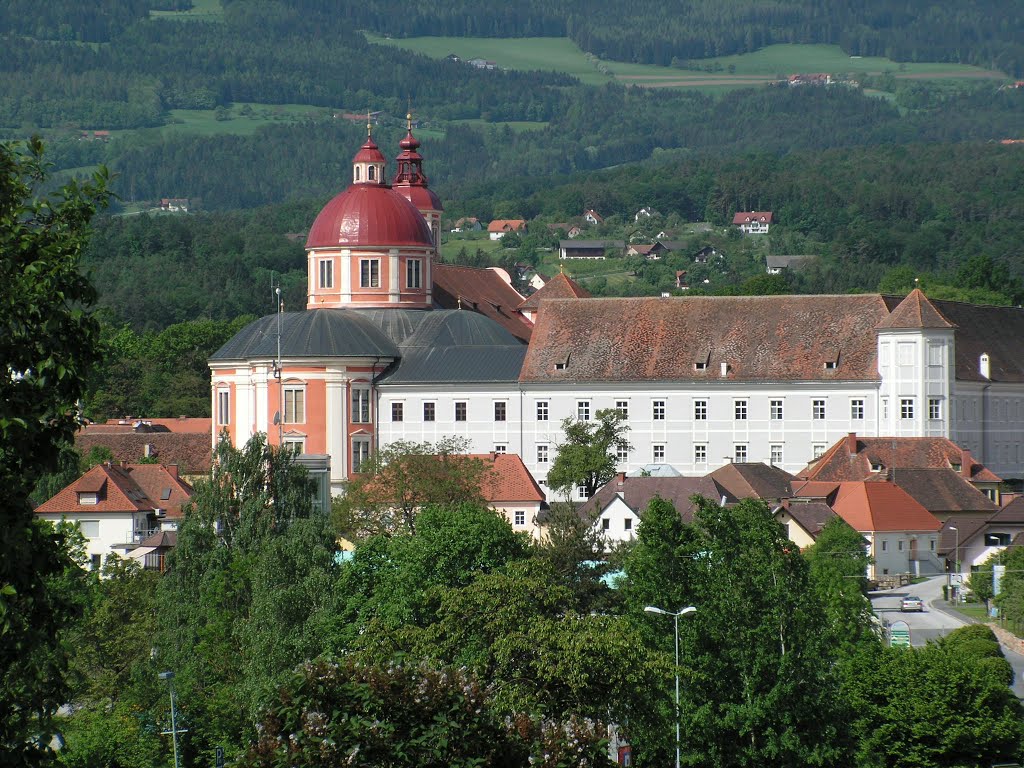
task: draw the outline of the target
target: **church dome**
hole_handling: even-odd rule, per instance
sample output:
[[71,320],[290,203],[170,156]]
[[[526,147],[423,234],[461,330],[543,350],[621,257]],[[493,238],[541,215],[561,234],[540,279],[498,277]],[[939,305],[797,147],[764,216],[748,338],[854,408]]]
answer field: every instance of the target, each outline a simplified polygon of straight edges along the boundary
[[434,247],[429,228],[419,210],[405,196],[386,186],[375,184],[354,184],[334,198],[323,208],[311,227],[306,244],[307,248],[375,246],[411,246]]

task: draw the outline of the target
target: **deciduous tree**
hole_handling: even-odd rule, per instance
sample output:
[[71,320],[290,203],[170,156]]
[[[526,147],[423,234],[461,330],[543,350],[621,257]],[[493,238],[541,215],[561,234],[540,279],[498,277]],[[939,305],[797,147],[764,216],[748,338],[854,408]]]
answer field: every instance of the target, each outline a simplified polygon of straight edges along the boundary
[[629,427],[621,413],[613,408],[596,411],[596,420],[591,421],[567,416],[562,422],[563,440],[557,445],[558,451],[547,476],[549,487],[568,497],[576,486],[584,488],[588,499],[596,490],[614,477],[617,462],[616,453],[620,450],[628,450],[631,446],[626,437]]

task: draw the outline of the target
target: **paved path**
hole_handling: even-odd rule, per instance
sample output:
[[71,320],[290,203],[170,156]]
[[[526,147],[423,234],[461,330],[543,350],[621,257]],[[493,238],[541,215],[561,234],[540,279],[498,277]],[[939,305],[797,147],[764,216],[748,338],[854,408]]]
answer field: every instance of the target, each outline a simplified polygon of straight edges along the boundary
[[[910,629],[912,646],[923,646],[929,641],[944,636],[956,628],[976,621],[957,612],[943,600],[942,588],[946,583],[946,576],[937,576],[919,584],[871,593],[871,601],[876,614],[886,625],[901,620],[906,621]],[[1011,689],[1020,698],[1024,698],[1024,655],[1013,650],[1004,643],[1001,648],[1014,670],[1015,678]],[[925,603],[925,610],[920,613],[912,612],[904,613],[900,612],[900,600],[907,595],[919,596]]]

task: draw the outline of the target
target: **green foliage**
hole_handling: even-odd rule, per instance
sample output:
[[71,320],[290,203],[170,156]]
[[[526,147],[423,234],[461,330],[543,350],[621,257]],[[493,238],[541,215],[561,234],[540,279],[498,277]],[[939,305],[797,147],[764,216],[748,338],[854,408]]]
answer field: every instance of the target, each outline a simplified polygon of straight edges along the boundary
[[160,667],[174,671],[181,711],[190,730],[187,738],[194,750],[205,751],[220,743],[235,753],[251,736],[263,699],[295,665],[317,653],[334,580],[334,544],[328,519],[313,514],[312,489],[305,470],[295,463],[294,453],[274,450],[260,434],[240,450],[223,441],[218,447],[211,480],[198,483],[178,531],[177,545],[169,557],[169,570],[158,584]]
[[22,147],[0,143],[0,434],[0,472],[5,498],[0,515],[0,654],[0,762],[12,768],[38,764],[44,759],[56,709],[67,701],[66,656],[61,633],[78,612],[81,577],[61,534],[35,518],[29,495],[45,473],[57,470],[62,448],[70,443],[77,424],[76,403],[83,393],[83,380],[97,359],[97,324],[87,311],[96,294],[79,272],[79,260],[93,213],[106,202],[105,174],[98,174],[92,183],[68,185],[51,196],[40,193],[45,177],[42,143],[35,139]]
[[991,657],[986,650],[981,657],[973,655],[974,640],[962,643],[952,635],[942,643],[909,649],[865,646],[844,665],[844,694],[854,715],[852,726],[858,739],[857,764],[866,768],[912,768],[965,767],[1020,761],[1024,728],[1020,704],[1007,686],[1004,661]]
[[299,764],[313,768],[345,764],[357,766],[451,766],[469,768],[473,766],[563,768],[581,765],[608,766],[601,730],[595,723],[571,718],[564,722],[534,719],[523,715],[501,721],[489,704],[490,689],[464,670],[417,665],[368,666],[349,658],[336,661],[324,659],[304,665],[283,690],[281,698],[265,716],[259,738],[242,765],[254,768],[282,768]]
[[436,443],[397,441],[377,450],[361,465],[359,474],[346,483],[344,497],[335,500],[333,512],[336,526],[344,534],[360,537],[404,531],[415,533],[419,512],[426,505],[484,504],[483,487],[492,480],[493,472],[481,458],[467,455],[469,440],[448,436]]
[[865,538],[840,518],[836,517],[826,523],[814,544],[805,554],[810,570],[811,588],[825,610],[826,631],[834,644],[845,646],[876,639],[871,604],[867,597],[867,568],[871,561]]
[[562,421],[563,441],[557,445],[558,452],[548,473],[548,484],[552,490],[561,492],[567,499],[576,486],[585,487],[587,497],[592,496],[598,488],[613,478],[615,473],[617,448],[627,450],[631,447],[625,436],[630,428],[620,412],[614,409],[603,409],[596,412],[594,421],[586,421],[569,416]]
[[832,650],[822,629],[821,608],[813,594],[808,566],[763,502],[747,499],[731,507],[720,507],[714,502],[697,497],[694,524],[698,533],[694,551],[696,559],[691,574],[691,603],[699,608],[695,622],[681,622],[681,654],[687,661],[683,684],[683,740],[689,765],[847,765],[849,744],[842,704],[837,698],[838,683],[830,659]]
[[993,567],[996,563],[1002,563],[1003,552],[999,552],[992,555],[974,571],[970,574],[966,583],[972,594],[987,606],[994,596]]

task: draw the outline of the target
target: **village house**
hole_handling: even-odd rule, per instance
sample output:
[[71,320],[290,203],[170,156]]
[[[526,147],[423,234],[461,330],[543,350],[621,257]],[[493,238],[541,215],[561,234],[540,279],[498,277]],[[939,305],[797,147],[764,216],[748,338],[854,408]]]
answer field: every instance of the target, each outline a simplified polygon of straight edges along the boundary
[[501,219],[490,221],[488,228],[489,238],[492,240],[499,240],[506,234],[510,232],[525,232],[527,228],[527,224],[525,220],[519,219],[511,219],[507,220]]
[[739,212],[734,215],[733,221],[733,225],[738,227],[745,234],[766,234],[773,221],[773,212],[752,211],[750,212]]

